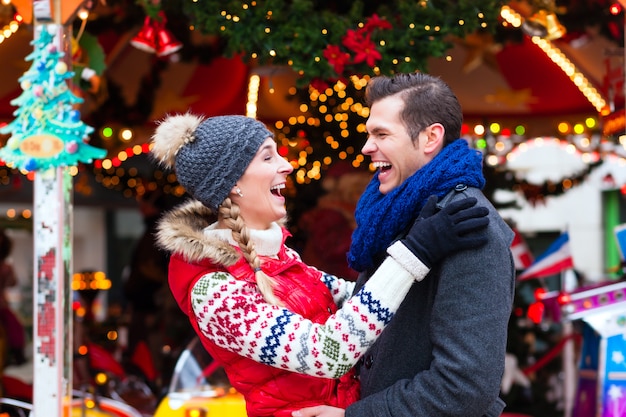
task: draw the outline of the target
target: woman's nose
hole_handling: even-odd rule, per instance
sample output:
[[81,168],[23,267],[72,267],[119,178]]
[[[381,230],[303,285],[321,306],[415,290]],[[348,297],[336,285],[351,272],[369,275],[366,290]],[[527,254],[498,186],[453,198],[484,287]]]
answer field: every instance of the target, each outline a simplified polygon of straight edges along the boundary
[[285,159],[282,160],[284,161],[282,164],[279,171],[281,172],[285,172],[286,174],[290,174],[294,169],[290,162],[289,162]]

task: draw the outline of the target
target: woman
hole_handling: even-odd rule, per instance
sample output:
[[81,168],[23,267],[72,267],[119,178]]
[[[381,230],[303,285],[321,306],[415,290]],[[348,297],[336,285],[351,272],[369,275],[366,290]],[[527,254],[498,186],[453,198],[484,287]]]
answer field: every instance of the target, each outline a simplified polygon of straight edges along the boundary
[[[223,365],[233,386],[244,395],[249,417],[290,416],[292,411],[311,405],[324,404],[342,407],[356,400],[359,389],[352,367],[382,331],[414,282],[422,279],[440,258],[460,249],[485,243],[486,211],[474,209],[475,201],[470,199],[416,222],[405,237],[389,247],[389,256],[363,288],[350,299],[355,283],[340,279],[302,263],[297,253],[283,244],[289,235],[283,224],[286,215],[285,200],[281,193],[293,168],[278,152],[271,132],[260,122],[243,116],[220,116],[205,119],[188,113],[169,117],[160,123],[153,137],[152,154],[160,164],[175,171],[179,182],[193,198],[165,215],[158,226],[158,243],[170,252],[169,285],[180,307],[186,314],[207,351]],[[436,231],[444,235],[445,245],[430,245],[428,237]]]

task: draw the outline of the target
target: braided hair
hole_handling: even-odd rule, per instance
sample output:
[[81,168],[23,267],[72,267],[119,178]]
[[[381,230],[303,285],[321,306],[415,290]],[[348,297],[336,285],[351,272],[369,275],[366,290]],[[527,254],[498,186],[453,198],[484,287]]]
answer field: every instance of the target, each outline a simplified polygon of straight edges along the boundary
[[240,215],[240,207],[229,198],[228,196],[218,208],[218,212],[223,219],[224,223],[232,232],[233,238],[238,244],[242,252],[244,257],[255,273],[256,282],[260,292],[268,303],[273,305],[282,306],[283,304],[276,296],[273,291],[274,283],[273,279],[263,272],[260,267],[260,261],[253,242],[250,238],[250,232],[243,219]]

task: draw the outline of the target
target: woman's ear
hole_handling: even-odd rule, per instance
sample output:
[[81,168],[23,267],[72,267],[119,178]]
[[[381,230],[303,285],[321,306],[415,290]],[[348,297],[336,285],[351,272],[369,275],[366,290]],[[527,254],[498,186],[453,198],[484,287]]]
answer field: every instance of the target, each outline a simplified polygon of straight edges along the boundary
[[231,199],[236,196],[241,197],[243,197],[243,194],[241,190],[237,184],[235,184],[232,188],[230,192],[230,195]]

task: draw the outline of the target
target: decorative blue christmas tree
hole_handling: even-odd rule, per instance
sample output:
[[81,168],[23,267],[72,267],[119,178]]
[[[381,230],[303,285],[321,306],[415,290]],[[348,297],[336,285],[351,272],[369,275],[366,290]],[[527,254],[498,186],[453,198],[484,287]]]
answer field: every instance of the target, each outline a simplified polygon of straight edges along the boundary
[[68,66],[62,59],[64,54],[54,42],[55,37],[43,26],[39,36],[31,42],[35,50],[25,58],[33,63],[19,80],[23,93],[11,102],[18,109],[13,113],[16,118],[0,130],[4,134],[11,134],[4,148],[0,148],[0,158],[9,166],[28,171],[43,170],[51,167],[74,166],[80,162],[88,163],[106,156],[106,150],[89,145],[89,136],[94,129],[82,122],[80,112],[76,107],[83,101],[70,90],[67,80],[73,77],[73,72],[68,70]]

